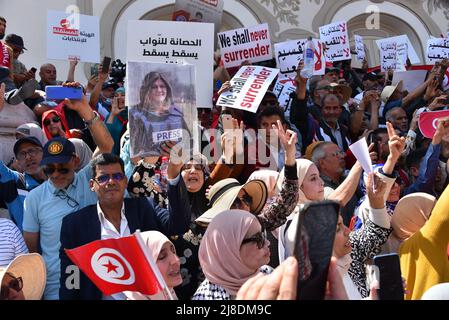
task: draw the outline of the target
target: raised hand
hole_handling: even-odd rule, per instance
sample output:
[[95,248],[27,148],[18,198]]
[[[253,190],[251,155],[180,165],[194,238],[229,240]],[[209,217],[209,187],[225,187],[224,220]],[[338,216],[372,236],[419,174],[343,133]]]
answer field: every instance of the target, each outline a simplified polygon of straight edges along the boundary
[[294,131],[290,130],[285,131],[282,124],[280,120],[277,121],[277,126],[273,125],[272,128],[275,132],[279,140],[286,152],[286,158],[285,165],[292,166],[295,162],[297,135]]
[[232,130],[224,130],[224,132],[221,136],[222,155],[224,156],[226,163],[231,163],[234,155],[239,155],[243,154],[243,135],[244,125],[242,120],[239,125],[238,120],[233,118],[232,121]]
[[386,183],[379,177],[375,173],[370,173],[368,176],[366,188],[369,201],[371,208],[376,209],[381,209],[385,207],[385,202],[384,198],[386,190]]
[[428,108],[430,111],[434,111],[443,107],[447,105],[446,101],[448,97],[447,95],[441,95],[437,97],[436,97],[428,107]]
[[397,161],[400,157],[405,148],[406,142],[406,141],[405,137],[400,137],[397,135],[395,130],[393,126],[390,122],[387,122],[387,128],[389,139],[388,145],[389,145],[390,154],[389,156],[393,158],[393,159]]
[[225,81],[227,82],[224,82],[218,92],[218,95],[220,95],[225,92],[230,90],[231,86],[231,85],[230,81]]
[[442,118],[438,119],[438,122],[437,129],[432,140],[432,144],[436,145],[441,143],[442,139],[447,136],[449,135],[449,117],[444,117],[446,118]]
[[307,78],[303,78],[301,75],[301,72],[304,67],[304,60],[300,60],[297,67],[296,72],[296,76],[295,80],[298,84],[306,84],[308,80]]

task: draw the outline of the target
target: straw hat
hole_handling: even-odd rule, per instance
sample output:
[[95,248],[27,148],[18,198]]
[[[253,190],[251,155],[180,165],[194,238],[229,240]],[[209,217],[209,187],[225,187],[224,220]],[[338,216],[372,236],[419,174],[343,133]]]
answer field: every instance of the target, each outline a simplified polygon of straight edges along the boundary
[[352,90],[349,86],[343,85],[336,83],[330,83],[331,91],[338,89],[341,89],[343,97],[342,105],[343,104],[345,104],[350,98],[352,94]]
[[7,267],[0,267],[0,284],[6,273],[10,273],[17,277],[21,277],[23,281],[23,292],[26,300],[40,300],[43,294],[46,282],[46,271],[44,259],[38,253],[33,253],[29,254],[18,255]]
[[395,91],[397,89],[402,92],[403,90],[403,82],[402,80],[397,83],[399,84],[389,86],[385,86],[381,94],[381,101],[385,104],[387,103],[391,96]]
[[304,158],[310,160],[311,160],[313,152],[314,152],[315,148],[319,146],[321,144],[325,142],[323,141],[316,141],[312,143],[306,148],[306,150]]
[[268,194],[267,188],[265,184],[262,180],[252,180],[241,186],[237,179],[229,178],[218,182],[212,186],[209,192],[209,197],[208,197],[212,207],[194,221],[198,223],[208,224],[217,214],[226,210],[229,210],[237,197],[241,189],[244,189],[252,199],[251,213],[258,215],[263,208],[266,202]]

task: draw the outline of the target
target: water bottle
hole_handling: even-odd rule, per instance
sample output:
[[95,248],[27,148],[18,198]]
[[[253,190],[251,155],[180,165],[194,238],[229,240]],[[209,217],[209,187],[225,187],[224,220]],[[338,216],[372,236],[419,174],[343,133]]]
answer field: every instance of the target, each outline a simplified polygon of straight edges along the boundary
[[302,70],[301,71],[301,77],[309,79],[313,76],[314,66],[314,56],[315,48],[313,42],[312,37],[308,37],[306,44],[305,42],[304,59],[304,66]]
[[167,187],[167,172],[168,168],[169,158],[164,156],[161,160],[160,171],[160,175],[161,183],[164,189],[168,188]]

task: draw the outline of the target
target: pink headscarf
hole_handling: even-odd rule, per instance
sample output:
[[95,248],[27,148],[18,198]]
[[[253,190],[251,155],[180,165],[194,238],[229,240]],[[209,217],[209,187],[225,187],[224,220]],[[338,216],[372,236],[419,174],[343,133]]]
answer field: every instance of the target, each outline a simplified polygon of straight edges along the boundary
[[[302,185],[308,170],[314,163],[309,160],[305,159],[296,159],[297,172],[298,178],[298,183],[299,187],[298,191],[299,195],[298,205],[303,204],[310,201],[305,195],[300,188]],[[277,192],[279,193],[282,188],[282,185],[285,178],[285,169],[282,169],[282,170],[279,175],[277,182]]]
[[199,261],[206,278],[212,283],[223,287],[229,293],[234,297],[242,285],[250,278],[257,274],[258,270],[251,269],[245,265],[240,255],[240,248],[243,240],[247,237],[261,230],[261,225],[255,216],[247,211],[239,210],[229,210],[221,213],[214,217],[208,226],[200,245],[199,252]]
[[[147,248],[155,263],[157,263],[158,257],[160,252],[162,248],[165,243],[169,242],[173,245],[172,243],[165,235],[158,231],[148,231],[140,233],[140,234]],[[125,291],[124,293],[129,300],[146,300],[150,299],[155,300],[165,299],[164,295],[161,292],[153,296],[149,296],[138,292]],[[177,298],[173,288],[169,288],[171,293],[175,299]]]

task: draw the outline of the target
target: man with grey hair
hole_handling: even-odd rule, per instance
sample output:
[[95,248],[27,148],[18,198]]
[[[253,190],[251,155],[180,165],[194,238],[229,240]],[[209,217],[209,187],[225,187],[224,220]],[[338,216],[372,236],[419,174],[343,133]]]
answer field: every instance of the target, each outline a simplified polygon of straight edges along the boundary
[[[325,198],[328,198],[330,194],[334,192],[345,179],[347,175],[345,169],[345,153],[341,150],[339,146],[332,142],[324,142],[316,146],[312,153],[311,160],[316,165],[320,172],[320,176],[324,183],[324,190]],[[344,223],[348,226],[353,215],[358,201],[358,195],[362,196],[357,190],[352,196],[347,204],[342,209],[342,216]]]
[[406,111],[401,107],[395,107],[387,111],[385,117],[386,121],[392,123],[395,129],[400,131],[404,136],[407,134],[409,127],[409,122]]

